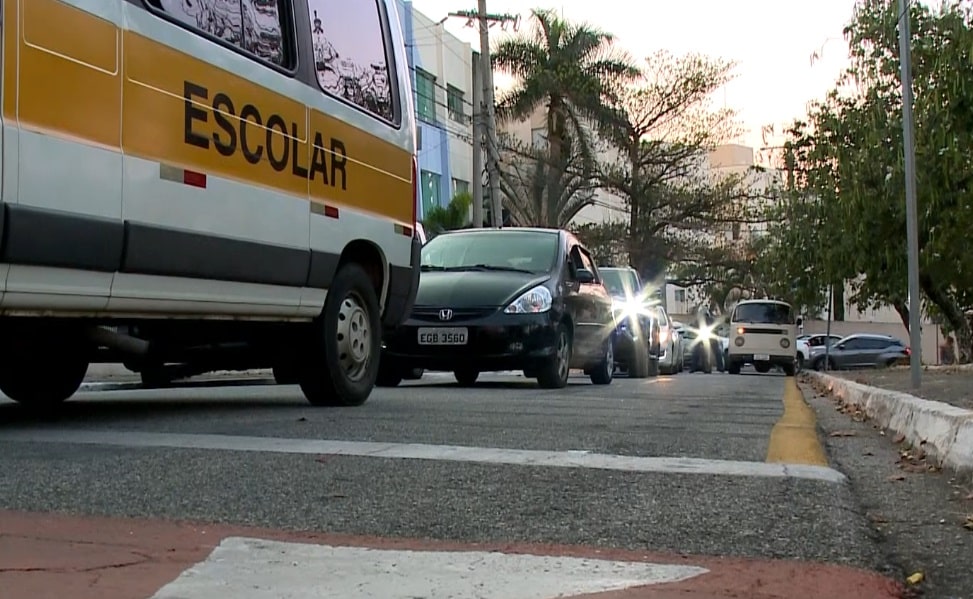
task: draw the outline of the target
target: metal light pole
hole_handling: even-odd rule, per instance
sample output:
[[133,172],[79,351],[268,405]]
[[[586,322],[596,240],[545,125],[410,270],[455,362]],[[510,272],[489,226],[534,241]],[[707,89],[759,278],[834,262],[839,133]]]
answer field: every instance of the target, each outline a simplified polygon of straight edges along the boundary
[[911,65],[909,0],[899,0],[899,42],[903,113],[904,160],[906,191],[908,264],[909,309],[911,357],[910,362],[912,387],[918,389],[921,385],[921,305],[919,279],[917,202],[913,112],[913,98]]

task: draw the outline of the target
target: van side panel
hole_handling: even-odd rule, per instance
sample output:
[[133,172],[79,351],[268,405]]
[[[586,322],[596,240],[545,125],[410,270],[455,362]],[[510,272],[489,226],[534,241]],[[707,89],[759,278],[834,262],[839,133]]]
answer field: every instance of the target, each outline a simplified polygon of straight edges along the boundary
[[3,261],[10,264],[4,308],[58,307],[68,300],[73,308],[96,310],[106,307],[113,274],[120,264],[122,246],[121,205],[121,80],[120,73],[121,41],[113,22],[121,15],[118,1],[78,0],[68,3],[57,0],[16,0],[18,16],[16,117],[19,125],[18,154],[18,184],[16,198],[7,197],[5,216],[7,236],[3,246]]
[[[9,199],[15,199],[17,195],[17,170],[18,132],[16,126],[16,60],[17,38],[17,4],[15,0],[0,0],[0,59],[2,66],[0,89],[0,198],[0,249],[3,242],[4,217],[6,212],[6,206],[3,202]],[[4,298],[9,265],[0,262],[0,306]]]
[[[3,217],[6,221],[1,270],[9,267],[8,288],[1,307],[8,313],[58,312],[139,316],[159,315],[309,317],[319,312],[342,250],[353,240],[367,240],[382,255],[388,287],[408,287],[411,278],[414,129],[408,73],[397,25],[392,30],[397,79],[402,90],[401,123],[397,127],[380,121],[284,72],[272,69],[171,21],[134,0],[3,0],[7,24],[16,22],[22,34],[4,36]],[[306,0],[294,0],[295,11],[307,11]]]

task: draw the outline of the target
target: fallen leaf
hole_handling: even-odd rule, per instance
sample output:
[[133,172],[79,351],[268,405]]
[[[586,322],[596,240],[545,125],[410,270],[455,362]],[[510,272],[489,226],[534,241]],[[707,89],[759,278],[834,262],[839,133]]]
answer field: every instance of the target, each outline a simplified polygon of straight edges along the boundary
[[906,440],[904,439],[906,438],[904,434],[898,433],[893,439],[893,443],[897,444],[901,443]]
[[853,437],[857,435],[857,431],[847,430],[841,431],[834,431],[828,436],[833,437]]
[[900,481],[904,481],[906,478],[906,476],[902,474],[896,474],[896,475],[889,476],[887,480],[891,482]]
[[877,524],[888,523],[888,520],[884,517],[880,515],[876,514],[870,514],[869,517],[872,522]]
[[911,575],[906,579],[909,584],[914,585],[918,584],[923,581],[925,575],[921,572],[916,572]]
[[870,451],[866,451],[861,455],[866,456],[874,456],[874,453]]
[[966,520],[963,525],[964,528],[968,530],[973,530],[973,515],[968,515],[970,516],[967,516]]

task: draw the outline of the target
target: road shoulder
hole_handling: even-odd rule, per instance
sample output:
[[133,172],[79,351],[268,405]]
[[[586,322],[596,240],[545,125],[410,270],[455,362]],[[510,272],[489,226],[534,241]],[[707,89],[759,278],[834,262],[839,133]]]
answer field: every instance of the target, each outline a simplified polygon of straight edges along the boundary
[[802,387],[808,403],[816,410],[818,423],[825,437],[825,448],[831,463],[847,476],[853,493],[871,524],[875,539],[887,557],[889,564],[888,575],[901,580],[920,572],[923,580],[913,587],[925,599],[957,599],[968,596],[973,588],[973,571],[969,566],[969,556],[973,554],[973,531],[963,528],[967,516],[973,513],[973,500],[967,498],[973,490],[953,476],[924,461],[916,450],[910,450],[906,441],[894,433],[884,431],[861,410],[849,410],[837,400],[817,392],[806,383]]

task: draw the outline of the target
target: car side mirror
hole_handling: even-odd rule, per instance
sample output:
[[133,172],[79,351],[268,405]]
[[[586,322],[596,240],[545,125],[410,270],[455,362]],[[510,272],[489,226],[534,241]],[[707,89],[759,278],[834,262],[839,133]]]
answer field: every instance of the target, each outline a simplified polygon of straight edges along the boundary
[[845,348],[845,344],[837,344],[835,347],[840,350],[844,350]]
[[595,277],[593,273],[589,270],[582,268],[578,268],[576,271],[575,277],[579,283],[586,284],[590,284],[595,282]]

